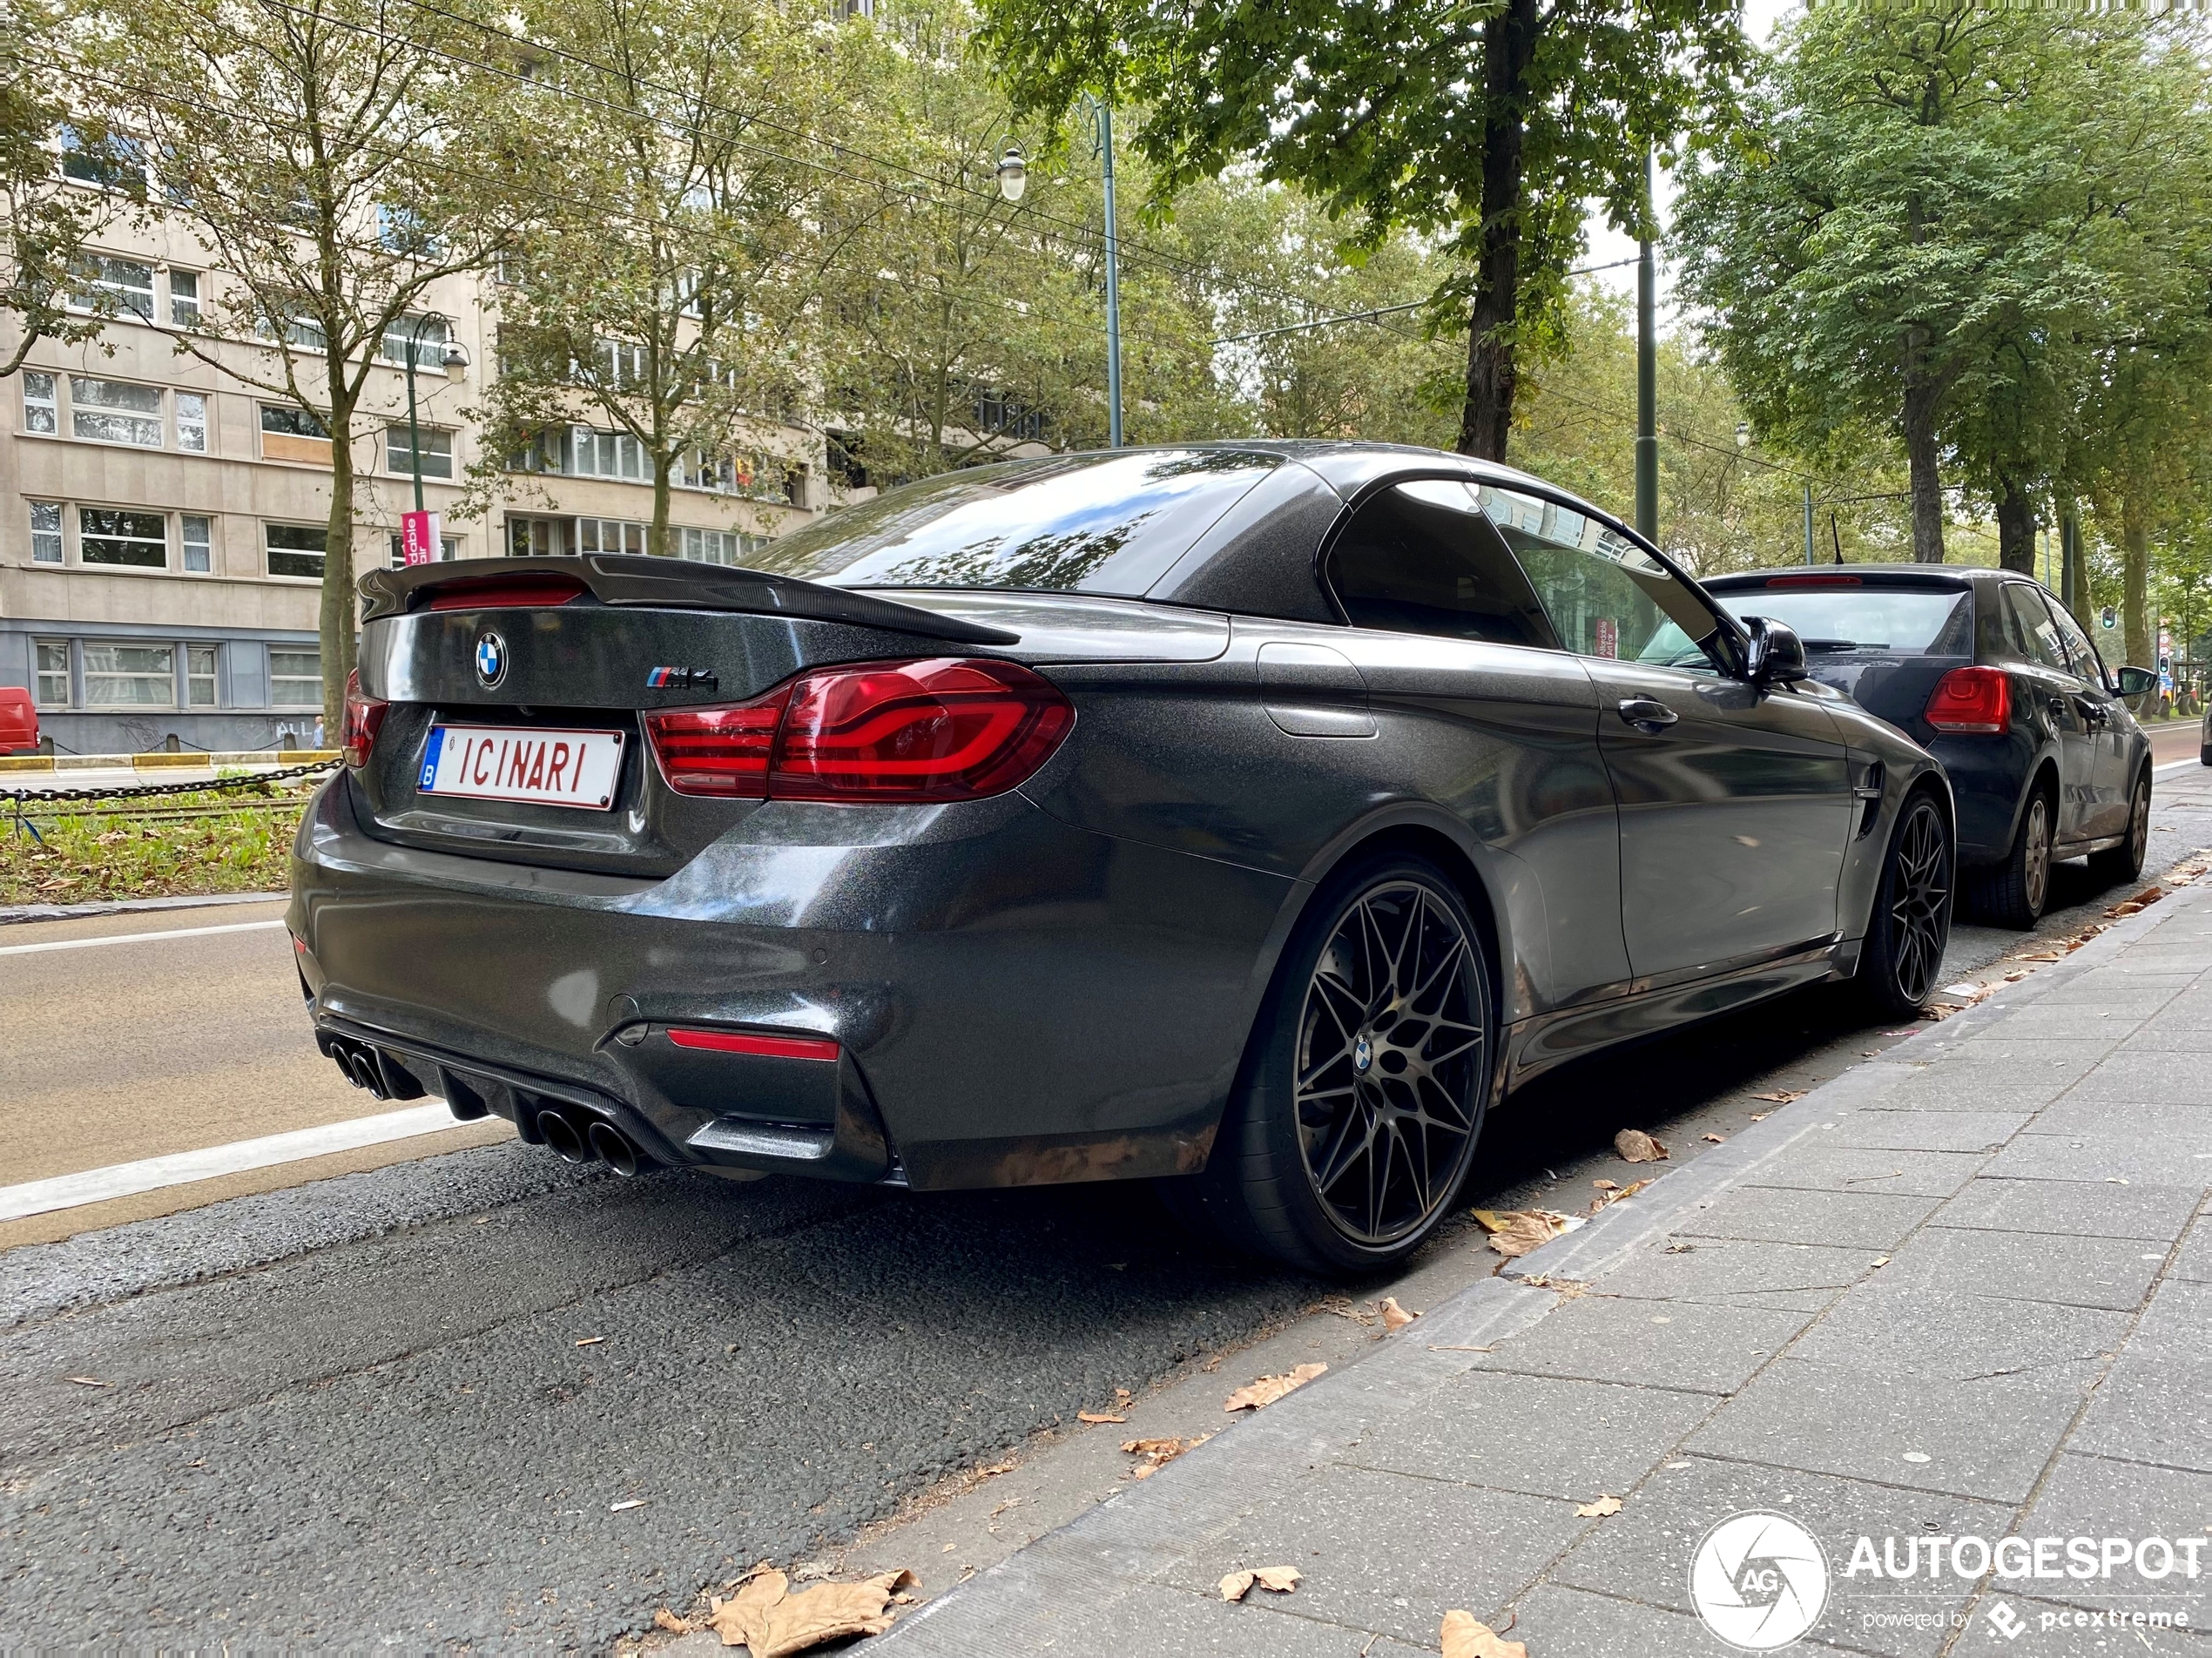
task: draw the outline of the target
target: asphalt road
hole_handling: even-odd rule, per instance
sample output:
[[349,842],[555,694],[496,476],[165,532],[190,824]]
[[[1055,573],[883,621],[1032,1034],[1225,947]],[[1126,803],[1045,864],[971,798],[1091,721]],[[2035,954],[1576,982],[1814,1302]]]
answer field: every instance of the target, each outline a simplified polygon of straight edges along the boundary
[[[756,1559],[801,1560],[1128,1389],[1137,1394],[1264,1336],[1287,1342],[1315,1324],[1313,1284],[1215,1259],[1177,1231],[1143,1191],[1107,1186],[934,1198],[768,1180],[742,1186],[675,1175],[619,1183],[509,1143],[419,1157],[388,1165],[0,1256],[0,1647],[440,1644],[604,1646]],[[307,1043],[280,932],[0,957],[0,1131],[12,1148],[1,1183],[374,1108],[328,1076]],[[1468,1202],[1580,1206],[1619,1126],[1658,1131],[1683,1161],[1759,1107],[1749,1091],[1831,1075],[1886,1040],[1824,989],[1549,1076],[1498,1115]],[[2153,867],[2212,842],[2212,772],[2161,778]],[[1441,1237],[1406,1280],[1435,1291],[1491,1264],[1460,1225]],[[6,928],[0,941],[192,925],[189,913]],[[2050,934],[2075,928],[2114,898],[2062,868]],[[2020,936],[1961,928],[1949,973],[1979,972]],[[1345,1320],[1322,1316],[1329,1340],[1350,1339]]]

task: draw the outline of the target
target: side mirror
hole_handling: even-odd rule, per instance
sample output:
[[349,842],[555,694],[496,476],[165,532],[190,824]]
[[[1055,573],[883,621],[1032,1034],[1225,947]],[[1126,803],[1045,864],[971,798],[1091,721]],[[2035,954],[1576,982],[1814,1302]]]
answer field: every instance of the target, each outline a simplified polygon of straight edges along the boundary
[[2144,695],[2155,690],[2158,683],[2158,676],[2153,670],[2138,666],[2121,666],[2114,673],[2114,691],[2121,698],[2132,698]]
[[1746,676],[1752,684],[1763,685],[1792,683],[1809,677],[1802,641],[1792,628],[1777,620],[1755,616],[1743,618],[1749,637],[1745,652]]

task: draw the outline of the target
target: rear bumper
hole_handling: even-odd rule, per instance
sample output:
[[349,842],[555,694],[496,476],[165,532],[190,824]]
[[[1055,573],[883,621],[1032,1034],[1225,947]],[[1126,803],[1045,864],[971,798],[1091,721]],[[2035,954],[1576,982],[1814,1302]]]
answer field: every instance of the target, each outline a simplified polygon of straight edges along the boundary
[[[375,1048],[428,1092],[478,1102],[528,1127],[532,1112],[553,1107],[609,1121],[660,1161],[952,1187],[1174,1173],[1202,1165],[1297,889],[1290,880],[1070,828],[1015,795],[953,807],[772,806],[664,880],[639,880],[408,849],[365,834],[342,777],[318,794],[295,843],[289,918],[319,1033]],[[837,1043],[834,1060],[678,1049],[671,1028],[779,1035]]]
[[1959,861],[1962,866],[1984,866],[2000,861],[2011,853],[2025,787],[2037,758],[2037,750],[2025,734],[2015,732],[2009,738],[1933,735],[1925,746],[1943,765],[1952,785],[1955,802]]

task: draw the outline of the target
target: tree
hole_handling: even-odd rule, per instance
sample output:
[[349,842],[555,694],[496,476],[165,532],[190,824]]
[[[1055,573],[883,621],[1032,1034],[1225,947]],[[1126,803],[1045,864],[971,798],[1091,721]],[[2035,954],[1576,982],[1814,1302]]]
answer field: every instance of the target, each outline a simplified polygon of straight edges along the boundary
[[71,54],[54,12],[41,0],[0,0],[0,206],[6,212],[5,245],[0,251],[0,310],[16,321],[12,340],[0,355],[0,379],[13,374],[41,339],[71,344],[98,338],[106,320],[98,307],[72,311],[68,304],[75,268],[87,243],[117,216],[143,204],[145,179],[142,158],[128,141],[79,115],[75,121],[52,89],[69,84]]
[[1743,49],[1735,6],[1727,0],[1428,0],[1349,7],[1331,0],[982,0],[987,37],[1024,110],[1057,116],[1084,91],[1143,109],[1137,144],[1158,167],[1158,200],[1240,161],[1314,194],[1361,248],[1379,248],[1399,229],[1435,239],[1453,263],[1433,293],[1435,317],[1467,320],[1457,447],[1496,460],[1507,454],[1523,347],[1555,345],[1567,268],[1581,247],[1584,202],[1602,199],[1617,225],[1646,226],[1646,150],[1721,104]]
[[244,384],[291,400],[313,414],[331,436],[332,486],[324,554],[320,623],[326,729],[336,732],[357,644],[354,589],[354,439],[379,408],[371,378],[393,334],[425,307],[438,284],[482,270],[505,242],[517,196],[516,149],[500,136],[510,77],[489,52],[496,38],[458,10],[414,6],[402,0],[185,0],[152,9],[97,0],[94,94],[112,126],[143,139],[167,212],[192,227],[223,273],[195,334],[179,335],[178,347]]
[[[671,489],[680,482],[730,494],[784,493],[784,468],[771,436],[800,400],[807,363],[806,313],[832,247],[815,219],[828,172],[814,159],[823,115],[857,95],[840,82],[851,55],[782,7],[746,0],[529,0],[522,17],[542,82],[523,99],[540,186],[497,288],[500,371],[489,391],[480,494],[511,451],[529,448],[539,429],[578,416],[604,423],[634,442],[655,489],[647,551],[668,554]],[[562,458],[542,445],[533,463],[559,471]]]
[[1995,500],[2008,560],[2032,557],[2033,495],[2061,463],[2077,408],[2094,376],[2095,344],[2112,323],[2111,283],[2098,258],[2103,239],[2132,199],[2124,145],[2083,142],[2083,131],[2121,121],[2143,69],[2148,24],[2137,15],[1992,8],[1953,0],[1934,9],[1813,8],[1758,69],[1740,133],[1687,181],[1674,238],[1684,260],[1684,293],[1714,315],[1711,338],[1760,430],[1803,447],[1833,441],[1852,430],[1894,429],[1908,458],[1916,556],[1943,559],[1945,454]]

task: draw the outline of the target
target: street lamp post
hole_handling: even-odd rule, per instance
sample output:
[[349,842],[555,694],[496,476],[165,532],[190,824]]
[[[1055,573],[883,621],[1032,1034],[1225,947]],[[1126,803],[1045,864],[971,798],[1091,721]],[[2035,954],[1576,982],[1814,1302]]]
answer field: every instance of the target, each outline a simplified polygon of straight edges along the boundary
[[[1635,455],[1635,498],[1636,529],[1643,537],[1656,544],[1658,538],[1658,450],[1656,421],[1656,269],[1653,241],[1649,233],[1639,239],[1637,294],[1637,361],[1636,432]],[[1656,169],[1656,152],[1648,152],[1645,212],[1648,218],[1655,210],[1651,178]]]
[[[1109,447],[1118,449],[1123,443],[1122,374],[1118,284],[1118,250],[1115,163],[1110,105],[1086,92],[1082,105],[1093,121],[1094,152],[1102,160],[1105,228],[1105,289]],[[995,171],[1001,195],[1009,203],[1019,203],[1026,189],[1026,158],[1018,145],[1008,145]]]
[[[404,365],[407,394],[414,509],[411,537],[421,550],[421,558],[410,557],[408,562],[431,562],[441,555],[437,526],[426,511],[422,482],[415,373],[424,330],[435,322],[442,334],[447,324],[442,317],[434,313],[417,317],[409,333]],[[456,340],[445,340],[441,355],[445,367],[466,366],[467,352]]]

